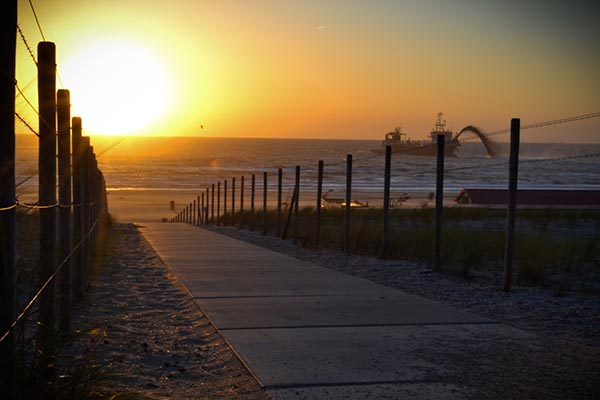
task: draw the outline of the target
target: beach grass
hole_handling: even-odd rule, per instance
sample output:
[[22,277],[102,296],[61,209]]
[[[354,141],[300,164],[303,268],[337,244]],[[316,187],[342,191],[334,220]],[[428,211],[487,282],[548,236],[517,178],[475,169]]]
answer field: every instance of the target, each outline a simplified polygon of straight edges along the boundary
[[[566,285],[575,278],[583,290],[598,290],[597,277],[600,273],[600,245],[597,236],[600,226],[600,210],[589,210],[547,208],[543,209],[518,209],[514,260],[516,281],[521,284],[552,285]],[[500,274],[504,266],[506,211],[501,209],[460,207],[448,207],[443,210],[442,247],[443,270],[469,278],[474,274]],[[431,264],[433,248],[434,209],[430,208],[399,208],[390,210],[389,229],[389,245],[385,258],[407,260],[426,265]],[[351,209],[350,234],[351,254],[381,257],[383,214],[382,208]],[[322,209],[319,247],[325,249],[344,250],[345,213],[343,209]],[[312,207],[303,207],[298,212],[298,243],[307,248],[316,247],[316,209]],[[244,212],[244,227],[251,227],[258,232],[263,230],[263,214],[261,209],[255,211],[254,217],[248,212]],[[276,235],[277,215],[275,210],[270,209],[267,214],[268,235]],[[287,239],[294,239],[294,218],[292,212],[287,233]],[[282,213],[282,230],[286,223],[289,213],[284,209]],[[235,216],[239,225],[240,215],[238,211]]]

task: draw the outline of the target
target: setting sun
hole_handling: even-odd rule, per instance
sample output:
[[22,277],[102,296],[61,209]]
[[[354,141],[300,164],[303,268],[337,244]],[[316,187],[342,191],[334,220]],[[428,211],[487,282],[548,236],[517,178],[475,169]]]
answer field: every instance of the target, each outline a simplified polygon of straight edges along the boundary
[[136,44],[120,41],[105,41],[89,45],[82,51],[76,53],[61,66],[60,72],[66,86],[78,89],[72,91],[73,114],[83,117],[85,130],[96,134],[109,135],[135,134],[157,121],[167,113],[171,100],[169,79],[158,60],[142,47]]

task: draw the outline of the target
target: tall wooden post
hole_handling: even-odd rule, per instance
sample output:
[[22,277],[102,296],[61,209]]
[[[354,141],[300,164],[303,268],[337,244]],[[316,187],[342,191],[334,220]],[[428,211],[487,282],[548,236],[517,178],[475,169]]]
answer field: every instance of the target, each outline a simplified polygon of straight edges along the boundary
[[82,250],[84,263],[82,267],[83,281],[83,288],[86,289],[87,285],[87,278],[91,260],[91,243],[89,235],[89,231],[91,226],[90,214],[89,210],[90,206],[90,184],[89,180],[90,160],[90,138],[87,136],[82,136],[81,143],[82,183],[82,197],[83,219],[83,239]]
[[235,184],[236,180],[234,176],[232,179],[231,190],[231,225],[235,227]]
[[208,186],[206,189],[206,201],[205,220],[205,224],[209,224],[210,223],[209,216],[209,202],[210,204],[209,197],[210,189]]
[[346,183],[345,214],[345,226],[344,247],[346,255],[351,255],[352,251],[350,241],[350,227],[351,205],[351,196],[352,174],[352,164],[353,159],[351,154],[347,154],[347,159]]
[[383,214],[382,238],[382,242],[380,256],[382,258],[386,258],[388,249],[389,222],[390,200],[391,167],[391,153],[392,148],[388,145],[385,150],[384,182]]
[[228,183],[227,179],[224,180],[223,197],[224,197],[223,202],[223,225],[226,226],[227,224],[227,199]]
[[216,209],[217,221],[217,225],[220,225],[220,209],[221,199],[220,201],[221,195],[221,183],[219,180],[217,183],[217,205]]
[[[16,298],[17,277],[16,270],[16,223],[15,164],[15,91],[16,43],[17,9],[17,0],[8,0],[0,3],[0,69],[2,77],[0,81],[0,278],[0,335],[4,335],[10,328],[17,315]],[[6,387],[16,399],[16,381],[15,334],[11,331],[7,337],[0,342],[0,387]]]
[[90,201],[91,205],[90,209],[91,213],[92,235],[92,250],[94,255],[97,254],[97,245],[98,227],[97,222],[98,216],[98,212],[97,208],[98,204],[98,196],[97,173],[98,169],[96,157],[92,146],[91,145],[90,160],[91,164],[90,175],[90,182],[91,196]]
[[267,182],[267,173],[265,170],[263,173],[263,235],[267,235]]
[[[73,240],[76,245],[83,239],[84,233],[84,227],[83,223],[84,217],[83,213],[84,209],[83,204],[83,191],[82,180],[83,176],[82,159],[82,147],[81,143],[82,133],[82,120],[78,117],[72,117],[72,152],[73,156],[72,160],[73,166],[72,172],[73,190]],[[84,288],[84,277],[83,268],[84,264],[82,247],[80,245],[75,251],[73,257],[73,284],[74,288],[73,293],[74,298],[78,301],[83,298]]]
[[[39,201],[40,208],[39,213],[39,240],[40,244],[39,255],[39,288],[51,277],[55,270],[56,220],[56,98],[56,70],[55,45],[51,42],[39,42],[38,47],[38,77],[39,121]],[[52,339],[56,327],[55,298],[55,280],[52,280],[40,296],[40,314],[39,335],[41,352],[50,352]]]
[[204,192],[202,192],[200,197],[201,201],[201,209],[200,213],[201,222],[202,224],[206,224],[205,215],[205,211],[204,213],[205,207]]
[[194,227],[196,224],[196,214],[197,206],[195,198],[193,201],[192,208],[192,216],[191,223]]
[[295,188],[294,195],[295,193],[294,212],[294,231],[293,242],[297,244],[298,238],[299,215],[300,181],[300,166],[298,165],[295,169]]
[[244,176],[241,176],[240,189],[240,226],[239,224],[240,229],[242,229],[244,224]]
[[214,183],[212,184],[211,185],[211,216],[210,220],[211,224],[214,224],[215,222],[215,198],[215,187]]
[[277,236],[281,238],[281,233],[282,211],[282,177],[283,173],[281,168],[279,168],[278,171],[278,183],[277,206]]
[[[68,90],[58,90],[57,95],[58,158],[59,180],[59,253],[61,262],[67,258],[72,248],[71,241],[71,147],[70,138],[71,134],[70,125],[71,121],[70,112],[70,94]],[[69,260],[62,267],[60,274],[60,308],[59,329],[64,333],[68,332],[70,326],[71,292],[72,288],[71,281],[71,261]]]
[[442,223],[443,201],[443,194],[444,192],[443,187],[444,167],[445,145],[445,135],[437,135],[437,152],[436,175],[436,192],[434,230],[434,245],[432,271],[439,271],[441,267],[441,237]]
[[321,222],[322,197],[323,172],[324,170],[324,161],[319,159],[318,166],[317,194],[316,205],[316,217],[315,248],[319,250],[320,244]]
[[511,288],[512,268],[514,251],[515,229],[517,202],[518,178],[519,149],[520,145],[520,119],[514,118],[511,121],[510,154],[509,163],[509,180],[508,193],[507,216],[507,224],[505,250],[504,271],[504,291],[509,292]]
[[[93,178],[94,164],[94,146],[89,146],[87,155],[88,169],[86,179],[89,187],[88,192],[88,197],[87,201],[88,207],[89,231],[90,235],[88,239],[89,243],[89,258],[90,262],[89,267],[92,268],[93,266],[93,257],[95,253],[94,226],[95,219],[94,212],[94,207],[95,191]],[[92,272],[92,269],[89,270]]]
[[251,174],[251,196],[250,217],[250,230],[254,230],[255,224],[255,174]]
[[196,213],[197,211],[197,216],[196,223],[195,221],[196,226],[200,226],[201,224],[201,202],[200,204],[201,197],[199,196],[197,196],[197,206]]

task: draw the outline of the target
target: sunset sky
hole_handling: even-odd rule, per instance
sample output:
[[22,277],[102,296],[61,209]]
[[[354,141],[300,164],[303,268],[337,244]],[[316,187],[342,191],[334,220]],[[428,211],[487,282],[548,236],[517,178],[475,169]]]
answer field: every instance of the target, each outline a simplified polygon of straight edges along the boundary
[[[510,117],[520,117],[525,124],[600,111],[600,51],[598,46],[600,1],[511,0],[339,1],[314,0],[290,1],[111,0],[93,1],[69,0],[33,1],[46,39],[57,43],[57,63],[62,82],[71,92],[73,114],[82,116],[84,128],[90,134],[135,134],[185,136],[345,138],[378,139],[399,124],[413,139],[424,138],[432,127],[437,112],[443,111],[449,126],[456,131],[472,123],[487,131],[508,127]],[[600,117],[594,120],[523,132],[524,141],[600,142]],[[29,100],[36,98],[35,67],[22,41],[18,38],[17,77]],[[33,50],[41,38],[27,0],[20,0],[19,23]],[[37,126],[37,119],[18,98],[16,108]],[[17,124],[19,134],[27,131]]]

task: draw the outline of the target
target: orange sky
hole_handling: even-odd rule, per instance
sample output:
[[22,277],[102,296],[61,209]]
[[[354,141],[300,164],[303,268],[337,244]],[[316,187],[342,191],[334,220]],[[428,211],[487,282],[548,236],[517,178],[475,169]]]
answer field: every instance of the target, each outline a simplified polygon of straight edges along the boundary
[[[590,1],[504,1],[352,1],[214,1],[180,0],[172,2],[155,0],[33,1],[46,38],[57,43],[58,70],[65,87],[71,90],[73,112],[82,116],[87,133],[98,134],[196,135],[242,137],[379,138],[398,124],[415,139],[424,138],[434,123],[436,113],[443,110],[448,123],[455,131],[471,123],[489,131],[508,127],[510,117],[520,117],[525,124],[600,111],[600,55],[596,43],[600,30],[593,18],[599,14],[600,6]],[[524,141],[600,142],[600,119],[523,132]],[[41,38],[27,1],[20,1],[19,22],[32,48]],[[24,87],[35,77],[35,67],[19,38],[17,67],[19,86]],[[36,119],[21,100],[17,99],[17,109],[35,123]],[[35,99],[35,83],[24,90],[28,98]],[[18,132],[27,132],[18,124]]]

